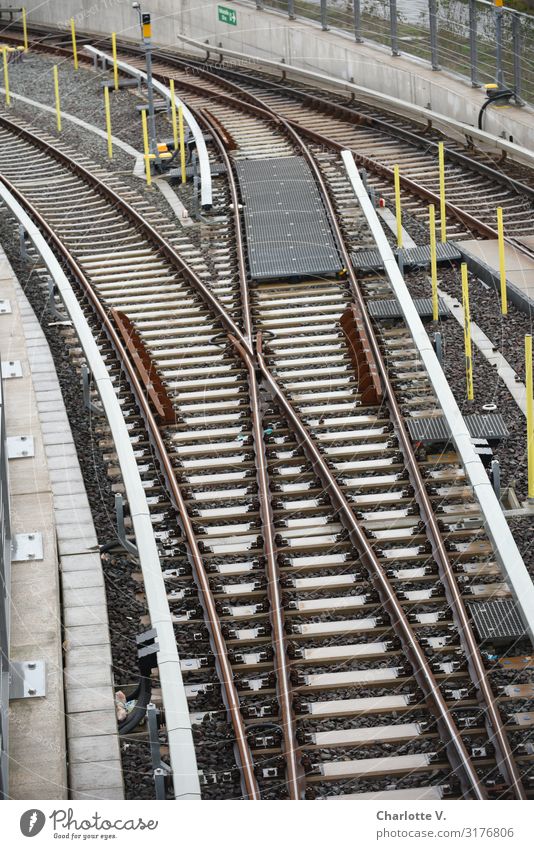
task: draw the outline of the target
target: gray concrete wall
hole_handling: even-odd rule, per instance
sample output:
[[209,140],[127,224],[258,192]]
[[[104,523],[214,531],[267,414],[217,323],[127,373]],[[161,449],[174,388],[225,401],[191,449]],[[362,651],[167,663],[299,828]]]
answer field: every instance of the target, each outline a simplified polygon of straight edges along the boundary
[[[330,31],[324,33],[318,25],[305,21],[289,21],[284,14],[271,11],[258,11],[251,2],[233,2],[228,4],[237,12],[237,26],[231,26],[218,20],[216,0],[151,0],[145,4],[153,14],[155,42],[168,46],[181,46],[181,34],[264,58],[283,59],[288,63],[310,70],[320,71],[420,106],[474,126],[484,98],[482,90],[473,90],[467,81],[444,72],[433,72],[425,62],[403,56],[393,58],[387,49],[378,45],[356,44],[350,36]],[[31,20],[49,23],[66,23],[73,15],[80,29],[103,33],[114,30],[127,37],[138,38],[137,14],[127,0],[30,0],[26,3]],[[493,107],[486,111],[484,129],[498,136],[512,137],[513,142],[534,150],[534,112],[529,108],[515,108],[497,109]]]

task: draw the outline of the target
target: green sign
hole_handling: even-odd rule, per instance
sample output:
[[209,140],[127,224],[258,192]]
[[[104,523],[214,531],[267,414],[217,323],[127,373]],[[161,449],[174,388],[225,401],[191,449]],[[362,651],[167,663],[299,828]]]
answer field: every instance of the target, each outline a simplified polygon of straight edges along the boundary
[[234,9],[227,7],[219,5],[218,8],[218,19],[222,22],[230,25],[237,26],[237,13]]

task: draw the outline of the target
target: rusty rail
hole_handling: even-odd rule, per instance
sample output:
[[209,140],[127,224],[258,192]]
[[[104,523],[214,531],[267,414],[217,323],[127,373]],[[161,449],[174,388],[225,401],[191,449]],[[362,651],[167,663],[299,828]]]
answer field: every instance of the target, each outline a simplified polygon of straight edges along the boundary
[[[256,800],[261,797],[254,770],[254,764],[240,707],[240,702],[212,591],[185,501],[177,481],[175,470],[162,437],[155,417],[138,376],[117,330],[75,259],[41,215],[16,187],[0,174],[0,178],[41,229],[67,264],[102,324],[127,374],[129,381],[145,420],[175,506],[179,512],[180,520],[190,551],[193,567],[193,571],[211,640],[216,669],[220,679],[223,697],[235,734],[236,760],[241,772],[243,791],[246,798]],[[135,210],[95,176],[55,147],[5,118],[0,116],[0,124],[21,135],[37,147],[43,149],[109,199],[143,232],[153,236],[155,244],[162,248],[169,259],[176,257],[176,264],[181,272],[187,270],[186,277],[213,307],[221,318],[224,311],[193,272],[187,267],[174,251]],[[226,330],[232,328],[239,332],[229,317],[225,315]]]

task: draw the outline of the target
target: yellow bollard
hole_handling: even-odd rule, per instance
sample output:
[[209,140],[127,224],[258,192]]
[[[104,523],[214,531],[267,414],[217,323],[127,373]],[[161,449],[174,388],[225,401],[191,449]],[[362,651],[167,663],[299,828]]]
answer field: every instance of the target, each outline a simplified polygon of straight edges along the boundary
[[144,157],[145,161],[146,177],[147,186],[151,186],[152,181],[151,174],[150,153],[149,149],[148,132],[146,109],[141,109],[143,135]]
[[437,280],[437,264],[436,241],[435,214],[435,208],[433,204],[429,206],[430,249],[431,263],[432,304],[433,308],[433,320],[438,322],[439,316],[438,287]]
[[461,268],[464,317],[464,335],[465,351],[466,369],[467,399],[470,401],[474,400],[473,375],[471,335],[469,299],[468,272],[467,265],[463,262]]
[[527,447],[528,469],[528,499],[534,499],[534,406],[533,395],[534,391],[533,384],[533,360],[532,337],[530,334],[525,336],[526,394]]
[[28,44],[27,21],[27,16],[26,9],[22,7],[22,23],[23,31],[24,51],[27,52],[28,50]]
[[106,126],[107,131],[108,153],[108,157],[111,159],[113,155],[112,137],[111,126],[110,102],[109,93],[109,89],[107,85],[104,88],[104,100],[105,104]]
[[441,236],[441,242],[444,243],[447,241],[446,228],[446,210],[445,187],[445,173],[444,150],[443,142],[440,142],[438,147],[439,153],[439,174],[440,196],[440,214]]
[[3,46],[2,50],[3,58],[3,70],[4,80],[5,96],[5,100],[6,106],[10,106],[10,96],[9,77],[7,55],[7,48]]
[[60,133],[62,129],[61,117],[59,88],[58,75],[58,70],[57,66],[54,66],[53,69],[54,84],[55,96],[55,101],[57,124],[57,128]]
[[180,158],[181,160],[181,174],[182,184],[186,183],[186,170],[185,147],[184,127],[183,116],[183,109],[181,103],[178,110],[179,128]]
[[175,152],[178,148],[178,136],[177,117],[176,113],[175,92],[174,81],[175,80],[171,79],[169,84],[170,88],[171,102],[172,130],[173,128],[173,143]]
[[118,77],[117,52],[116,41],[116,33],[112,33],[112,48],[113,66],[114,84],[114,88],[116,92],[119,88]]
[[395,201],[396,224],[397,236],[397,245],[400,250],[403,246],[402,231],[402,214],[401,207],[400,184],[400,177],[398,165],[394,165],[394,179]]
[[506,269],[505,264],[504,230],[503,221],[503,211],[501,207],[497,207],[498,240],[499,258],[500,281],[501,303],[501,311],[503,315],[507,315],[508,310],[507,303]]
[[71,18],[71,36],[73,55],[74,69],[78,71],[78,62],[77,47],[76,38],[75,23],[74,18]]

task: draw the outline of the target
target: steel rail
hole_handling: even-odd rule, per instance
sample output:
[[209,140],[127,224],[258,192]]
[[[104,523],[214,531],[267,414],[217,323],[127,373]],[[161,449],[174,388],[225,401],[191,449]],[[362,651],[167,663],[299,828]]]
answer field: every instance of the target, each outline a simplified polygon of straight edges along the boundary
[[432,549],[433,556],[457,624],[473,681],[483,699],[488,725],[488,735],[500,756],[499,764],[504,770],[505,776],[518,798],[525,799],[526,795],[499,712],[495,705],[495,700],[469,619],[431,502],[414,451],[377,337],[352,265],[325,181],[313,156],[292,127],[291,131],[310,165],[323,194],[346,265],[353,295],[358,306],[372,347],[374,359],[379,369],[391,418],[398,438],[410,479]]
[[[527,798],[500,715],[495,705],[495,697],[492,691],[461,594],[458,587],[445,545],[403,418],[373,326],[367,311],[364,299],[351,263],[350,258],[325,181],[313,156],[292,125],[280,116],[276,116],[278,124],[282,125],[308,162],[320,189],[339,245],[355,301],[358,305],[372,348],[374,360],[378,365],[390,413],[399,441],[410,479],[431,546],[433,555],[455,619],[466,656],[471,677],[483,700],[487,722],[488,735],[499,754],[498,762],[505,774],[506,779],[518,798]],[[240,217],[236,216],[236,231],[241,227]],[[266,108],[260,100],[256,99],[255,106]],[[240,238],[241,248],[244,241]]]
[[[403,451],[407,459],[410,478],[432,545],[434,558],[446,589],[447,599],[455,614],[459,629],[460,638],[467,656],[471,674],[480,692],[486,707],[489,738],[500,754],[500,763],[504,768],[509,783],[514,789],[519,798],[527,798],[526,793],[516,766],[505,729],[495,704],[495,695],[492,690],[487,675],[469,619],[439,527],[418,463],[392,386],[387,374],[385,380],[386,389],[394,414],[397,425],[397,434],[403,445]],[[381,251],[386,268],[394,270],[392,261],[397,269],[390,249],[388,255],[384,255],[387,250],[385,238]]]
[[[484,238],[493,239],[498,238],[498,233],[479,219],[456,206],[446,199],[445,205],[447,213],[471,230]],[[439,196],[404,175],[400,174],[401,185],[413,194],[435,205],[440,203]],[[362,154],[352,151],[357,163],[390,181],[394,179],[393,170],[379,162]],[[167,51],[156,51],[155,56],[180,65],[192,68],[200,74],[209,75],[222,84],[226,81],[216,74],[198,67],[194,59],[189,60],[171,56]],[[295,122],[293,125],[298,132],[311,138],[319,144],[327,144],[334,149],[343,150],[345,146],[328,137],[310,130]],[[499,182],[510,184],[518,193],[522,191],[532,197],[534,189],[514,179],[491,172],[491,177]],[[468,143],[475,137],[489,140],[513,148],[517,146],[492,137],[482,131],[476,131],[470,126],[461,129]],[[38,41],[31,44],[38,50],[67,57],[72,56],[72,51],[67,48]],[[505,242],[518,249],[530,258],[534,260],[534,249],[517,237],[505,235]],[[449,155],[474,170],[492,171],[489,167],[468,158],[456,151],[449,151]],[[192,84],[181,81],[181,85],[196,93],[217,98],[217,94],[197,88]],[[391,132],[402,137],[418,136],[405,129],[391,127]],[[378,127],[383,123],[388,126],[387,122],[371,116],[363,116],[365,124],[372,120]],[[133,44],[122,44],[121,49],[136,55],[140,55]],[[343,90],[350,90],[352,97],[359,86],[343,82]],[[298,72],[321,81],[321,75],[295,68]],[[91,65],[91,59],[80,50],[78,59]],[[267,60],[267,64],[290,70],[289,66]],[[242,56],[232,50],[223,50],[220,52],[230,56]],[[443,116],[431,113],[430,118],[444,119],[451,122]],[[298,94],[295,90],[280,87],[283,91]],[[245,98],[254,97],[247,92],[242,92]],[[203,48],[207,49],[209,58],[210,46],[202,44]],[[339,110],[346,110],[353,114],[352,110],[340,106]],[[320,98],[313,96],[313,102],[321,102]],[[157,79],[163,76],[156,72],[153,76]],[[425,111],[424,118],[428,121],[430,115]],[[253,82],[261,84],[261,80],[255,78]],[[107,43],[108,39],[102,38],[100,42]],[[247,57],[256,62],[255,57]],[[429,145],[435,143],[425,140]],[[194,41],[190,39],[182,38],[186,41]],[[212,48],[216,53],[220,49]],[[235,102],[235,106],[239,107],[239,102]],[[163,77],[167,82],[170,77]],[[507,147],[503,147],[504,155]],[[331,104],[334,109],[339,107]]]
[[[82,288],[106,331],[123,365],[144,417],[154,446],[163,469],[167,483],[175,503],[188,544],[192,560],[193,570],[212,643],[215,662],[222,688],[223,698],[235,733],[237,752],[236,762],[240,768],[245,797],[251,799],[260,799],[260,793],[254,771],[253,759],[247,737],[246,729],[240,709],[240,702],[212,591],[186,504],[177,481],[175,471],[159,429],[155,416],[145,396],[144,391],[120,337],[112,322],[75,259],[43,218],[14,186],[13,193],[22,205],[30,210],[57,250],[68,264],[73,274]],[[109,199],[132,221],[162,249],[166,256],[190,282],[195,281],[195,285],[215,311],[219,311],[218,302],[172,248],[157,233],[131,206],[80,164],[74,162],[62,151],[0,115],[0,124],[19,134],[39,148],[43,149]],[[225,325],[227,330],[239,332],[229,317],[225,315]]]
[[[425,655],[409,624],[405,613],[386,574],[343,492],[332,474],[309,432],[266,365],[262,350],[262,341],[260,333],[256,338],[255,354],[261,371],[275,400],[297,436],[301,446],[341,515],[343,522],[356,549],[361,552],[382,602],[389,613],[394,628],[398,631],[407,655],[411,661],[415,677],[425,696],[429,707],[438,718],[438,724],[447,743],[450,762],[458,773],[465,792],[472,791],[478,799],[487,798],[487,794],[480,780]],[[294,130],[283,119],[277,118],[277,123],[281,124],[289,136],[306,157],[321,189],[327,210],[335,228],[336,236],[345,261],[348,265],[348,272],[353,289],[358,289],[356,278],[348,260],[348,254],[325,184],[313,158]],[[241,229],[241,219],[238,207],[234,205],[234,225],[237,234]],[[245,271],[245,261],[240,263],[240,274]],[[242,248],[244,241],[241,234],[238,242]],[[247,285],[245,278],[242,285]]]
[[[203,88],[195,83],[180,81],[180,86],[193,94],[227,104],[241,111],[252,111],[260,117],[269,116],[278,123],[284,122],[299,134],[308,138],[316,144],[328,147],[341,153],[346,147],[332,138],[309,129],[296,121],[284,119],[273,111],[256,96],[244,90],[238,85],[220,77],[212,72],[201,69],[194,65],[189,66],[181,60],[177,60],[177,64],[192,67],[199,77],[205,77],[225,87],[230,91],[239,91],[240,100],[230,94],[226,95]],[[471,231],[486,239],[498,239],[498,231],[446,199],[445,206],[447,214],[457,220]],[[412,194],[433,204],[437,207],[440,203],[440,196],[401,173],[399,177],[401,186]],[[394,179],[394,170],[380,162],[355,151],[351,151],[358,165],[360,165],[393,183]],[[511,246],[520,250],[529,258],[534,259],[534,250],[519,238],[505,234],[505,242]],[[156,71],[153,76],[160,77],[167,82],[171,77]],[[514,181],[514,187],[518,192],[523,185]],[[534,191],[525,185],[525,191],[531,196]],[[479,163],[471,163],[471,167],[476,169]]]
[[[202,71],[206,69],[212,76],[222,82],[229,78],[276,92],[294,99],[296,106],[299,102],[304,106],[310,107],[318,112],[340,118],[347,123],[372,127],[392,137],[399,138],[416,147],[432,148],[437,152],[439,143],[424,135],[432,128],[430,121],[419,130],[420,134],[401,126],[396,126],[385,119],[372,115],[368,115],[346,105],[329,101],[313,93],[293,88],[262,77],[250,76],[233,68],[216,66],[214,71],[209,70],[211,66],[189,59],[181,59],[163,50],[156,50],[153,55],[180,66],[186,66]],[[514,189],[518,194],[522,194],[534,201],[534,188],[516,179],[496,171],[491,167],[480,161],[471,159],[465,154],[457,150],[446,148],[447,159],[456,162],[470,170],[479,172],[491,180]]]
[[[460,759],[463,763],[465,769],[466,767],[469,773],[469,758],[466,762],[465,756],[468,754],[465,751],[465,747],[463,747],[463,743],[460,739],[461,748],[462,746],[464,749],[463,753],[460,749]],[[482,789],[483,792],[483,788],[479,788],[478,785],[478,781],[476,778],[476,772],[475,775],[475,780],[473,783],[473,776],[471,773],[471,780],[474,787],[475,791],[478,795],[477,791],[481,789]],[[443,701],[443,705],[445,709],[446,715],[446,719],[448,718],[450,721],[450,716],[448,716],[448,709],[445,703]],[[264,361],[262,359],[262,371],[265,375],[266,374]],[[458,737],[458,733],[456,728],[451,735],[453,739],[453,741],[455,737],[455,733]],[[347,502],[347,506],[350,512],[350,504],[349,506]],[[423,654],[423,660],[426,661],[426,659]],[[407,627],[408,627],[409,632],[410,631],[409,627],[406,622]],[[228,320],[231,321],[228,316],[227,317]],[[432,675],[431,670],[429,670],[431,675]],[[274,383],[273,385],[276,383],[273,378]],[[442,699],[440,692],[439,695]],[[479,796],[480,799],[483,796]],[[418,646],[419,650],[420,652],[420,646],[419,648]],[[248,348],[248,345],[245,347]],[[258,355],[260,355],[259,353],[258,351]],[[435,694],[434,692],[434,696],[435,698]],[[471,768],[472,770],[472,765]]]
[[[157,629],[158,665],[167,729],[175,795],[179,799],[200,799],[200,788],[190,718],[171,616],[147,500],[120,405],[105,364],[70,282],[45,238],[44,232],[52,242],[50,230],[38,212],[0,172],[0,197],[26,231],[56,284],[66,310],[70,317],[100,396],[116,449],[132,519],[140,567],[142,571],[151,623]],[[65,253],[62,257],[71,263]]]
[[[277,385],[258,350],[257,357],[262,373],[274,389],[274,396],[295,428],[307,455],[339,510],[355,547],[364,552],[364,559],[368,563],[373,582],[378,585],[382,601],[390,613],[393,627],[401,633],[407,656],[411,659],[415,677],[437,719],[442,736],[446,741],[450,761],[458,775],[465,794],[472,792],[479,799],[486,798],[485,789],[481,784],[426,658],[411,628],[386,575],[342,491],[330,472],[322,456],[297,415]],[[85,173],[90,183],[98,187],[108,197],[114,197],[118,207],[126,207],[133,218],[146,233],[152,234],[158,244],[166,245],[149,224],[142,219],[135,211],[95,177],[54,147],[2,117],[0,123],[10,128],[49,152],[76,172]],[[151,409],[144,400],[144,414],[154,437],[154,443],[182,517],[186,534],[194,553],[196,546],[194,532],[169,459]],[[253,359],[255,354],[250,349],[248,343],[218,300],[176,254],[178,267],[216,313],[231,336],[235,337]],[[225,643],[221,636],[220,653],[216,658],[231,677]],[[106,326],[110,323],[102,306],[90,289],[89,294]],[[127,358],[125,363],[133,384],[144,397],[135,373]],[[229,703],[232,719],[235,723],[240,717],[238,702]],[[250,798],[258,798],[254,791],[256,783],[252,768],[247,774],[254,782],[248,794]],[[237,694],[233,685],[229,688],[231,678],[222,676],[223,689]],[[198,574],[206,580],[201,586],[206,586],[212,603],[211,591],[203,568]],[[115,329],[110,325],[111,335],[119,349],[121,344]],[[244,728],[242,735],[236,735],[238,741],[248,749]],[[197,548],[195,559],[197,569],[203,565]],[[213,619],[208,620],[213,624],[219,621],[213,604]],[[176,253],[167,245],[167,250],[172,257]]]
[[[285,627],[280,578],[274,530],[274,521],[265,443],[263,436],[260,396],[254,361],[250,353],[235,336],[230,335],[230,341],[247,368],[253,429],[253,441],[256,465],[262,531],[267,568],[267,588],[270,610],[270,619],[273,630],[274,669],[276,677],[277,700],[280,708],[283,739],[283,752],[287,769],[287,785],[291,799],[301,799],[305,791],[303,767],[297,754],[300,748],[297,740]],[[243,236],[240,226],[235,232],[242,314],[246,341],[252,348],[252,318],[246,271]],[[205,110],[201,110],[200,115],[212,134],[226,168],[233,210],[239,218],[239,198],[231,161],[225,148],[224,140],[220,137],[221,129]]]

